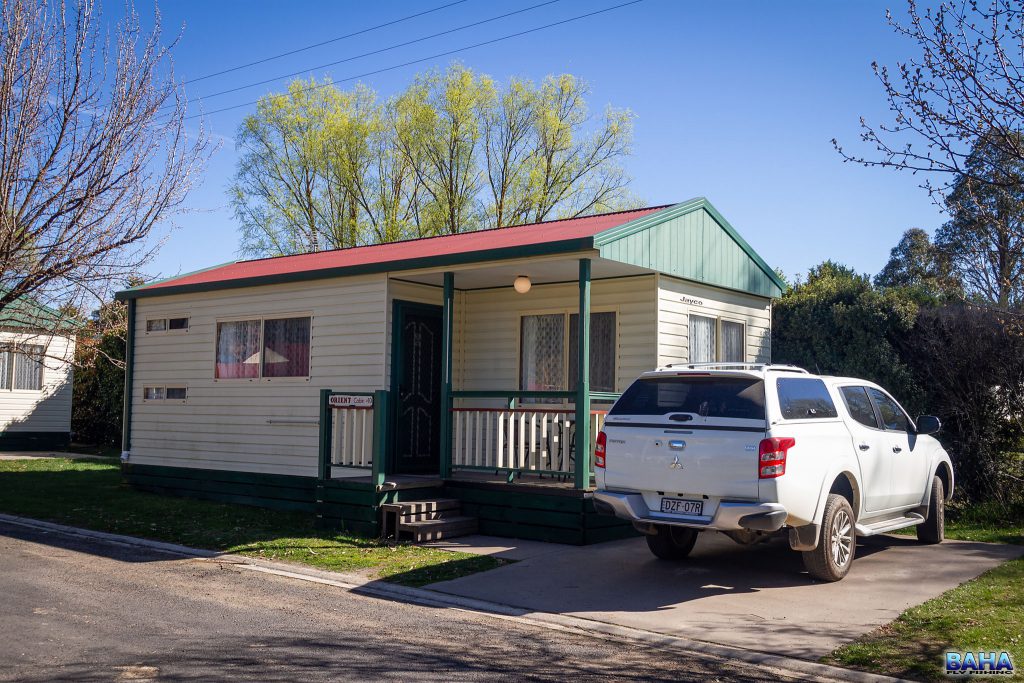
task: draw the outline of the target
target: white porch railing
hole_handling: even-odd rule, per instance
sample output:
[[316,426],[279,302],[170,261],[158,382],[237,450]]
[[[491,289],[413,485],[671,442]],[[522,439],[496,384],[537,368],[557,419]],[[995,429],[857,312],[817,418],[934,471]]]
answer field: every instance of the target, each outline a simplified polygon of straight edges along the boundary
[[331,452],[331,465],[339,467],[371,468],[373,459],[373,407],[331,407],[332,415]]
[[[528,408],[493,408],[462,407],[453,409],[453,432],[452,469],[474,469],[568,476],[573,474],[576,459],[575,445],[576,414],[574,409],[532,407]],[[594,443],[608,412],[604,410],[591,410],[589,424],[591,435],[590,443]]]

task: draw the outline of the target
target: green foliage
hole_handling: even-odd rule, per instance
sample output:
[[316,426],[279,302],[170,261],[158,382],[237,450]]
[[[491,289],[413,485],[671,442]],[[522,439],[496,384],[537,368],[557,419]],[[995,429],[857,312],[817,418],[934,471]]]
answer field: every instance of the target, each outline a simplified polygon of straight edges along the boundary
[[962,296],[962,288],[957,277],[953,274],[949,254],[934,245],[925,231],[919,228],[913,228],[906,231],[899,242],[890,252],[890,259],[874,279],[874,286],[884,288],[908,288],[916,290],[925,297],[938,300],[949,297],[958,298]]
[[346,92],[328,82],[294,81],[285,93],[265,96],[238,130],[239,162],[229,195],[241,228],[241,251],[248,256],[269,256],[376,243],[577,216],[636,205],[619,162],[631,153],[633,114],[608,107],[602,117],[591,117],[586,102],[588,84],[571,75],[548,76],[540,85],[514,78],[503,88],[489,77],[457,64],[445,71],[418,75],[405,90],[384,101],[365,85]]
[[72,411],[72,429],[75,441],[106,446],[116,446],[121,440],[123,419],[124,373],[126,327],[124,317],[124,304],[112,303],[101,308],[96,318],[90,322],[80,334],[76,348]]
[[806,281],[793,287],[773,305],[772,356],[775,362],[790,363],[825,374],[849,375],[869,379],[885,386],[912,410],[920,406],[921,391],[893,342],[912,328],[920,306],[912,294],[903,290],[879,290],[873,287],[869,278],[832,261],[827,261],[810,270]]

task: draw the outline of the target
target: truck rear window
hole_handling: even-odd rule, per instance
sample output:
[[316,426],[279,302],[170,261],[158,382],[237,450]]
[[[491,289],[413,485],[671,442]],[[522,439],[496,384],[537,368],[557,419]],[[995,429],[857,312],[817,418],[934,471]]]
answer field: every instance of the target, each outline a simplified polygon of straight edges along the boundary
[[610,411],[609,415],[662,415],[670,413],[691,413],[707,417],[765,420],[764,383],[758,379],[738,377],[703,377],[669,376],[639,379],[630,386]]

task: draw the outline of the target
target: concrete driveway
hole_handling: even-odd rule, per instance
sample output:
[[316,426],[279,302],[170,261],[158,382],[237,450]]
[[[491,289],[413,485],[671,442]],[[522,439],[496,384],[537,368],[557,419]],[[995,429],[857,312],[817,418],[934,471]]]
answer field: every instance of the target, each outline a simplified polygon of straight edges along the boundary
[[880,625],[891,621],[907,608],[923,602],[1007,560],[1024,554],[1020,546],[951,541],[938,546],[920,545],[913,537],[883,536],[860,539],[852,572],[842,581],[830,584],[813,582],[804,571],[800,556],[783,540],[743,548],[719,533],[703,533],[688,561],[677,563],[655,560],[641,538],[583,547],[530,544],[520,552],[521,561],[492,571],[429,586],[432,590],[544,612],[561,613],[660,633],[814,660]]

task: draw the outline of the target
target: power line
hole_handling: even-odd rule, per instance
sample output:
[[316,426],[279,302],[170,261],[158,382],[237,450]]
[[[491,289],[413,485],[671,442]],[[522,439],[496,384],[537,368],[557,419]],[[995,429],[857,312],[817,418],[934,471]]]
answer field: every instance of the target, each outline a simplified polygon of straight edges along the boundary
[[538,4],[436,33],[332,62],[312,67],[232,88],[205,95],[198,97],[200,101],[236,92],[257,86],[297,76],[310,71],[319,70],[379,54],[471,28],[479,26],[560,2],[563,0],[549,0]]
[[[330,82],[304,88],[300,92],[310,92],[337,84],[360,79],[451,55],[533,33],[550,28],[566,24],[640,3],[645,0],[633,0],[603,9],[579,15],[563,20],[547,24],[493,39],[439,53],[426,57],[383,68]],[[207,116],[257,104],[259,100],[251,101],[185,117],[186,120]]]
[[427,10],[341,36],[316,43],[219,71],[208,74],[185,81],[181,84],[186,85],[243,69],[320,47],[401,23],[467,2],[469,0],[458,0]]

